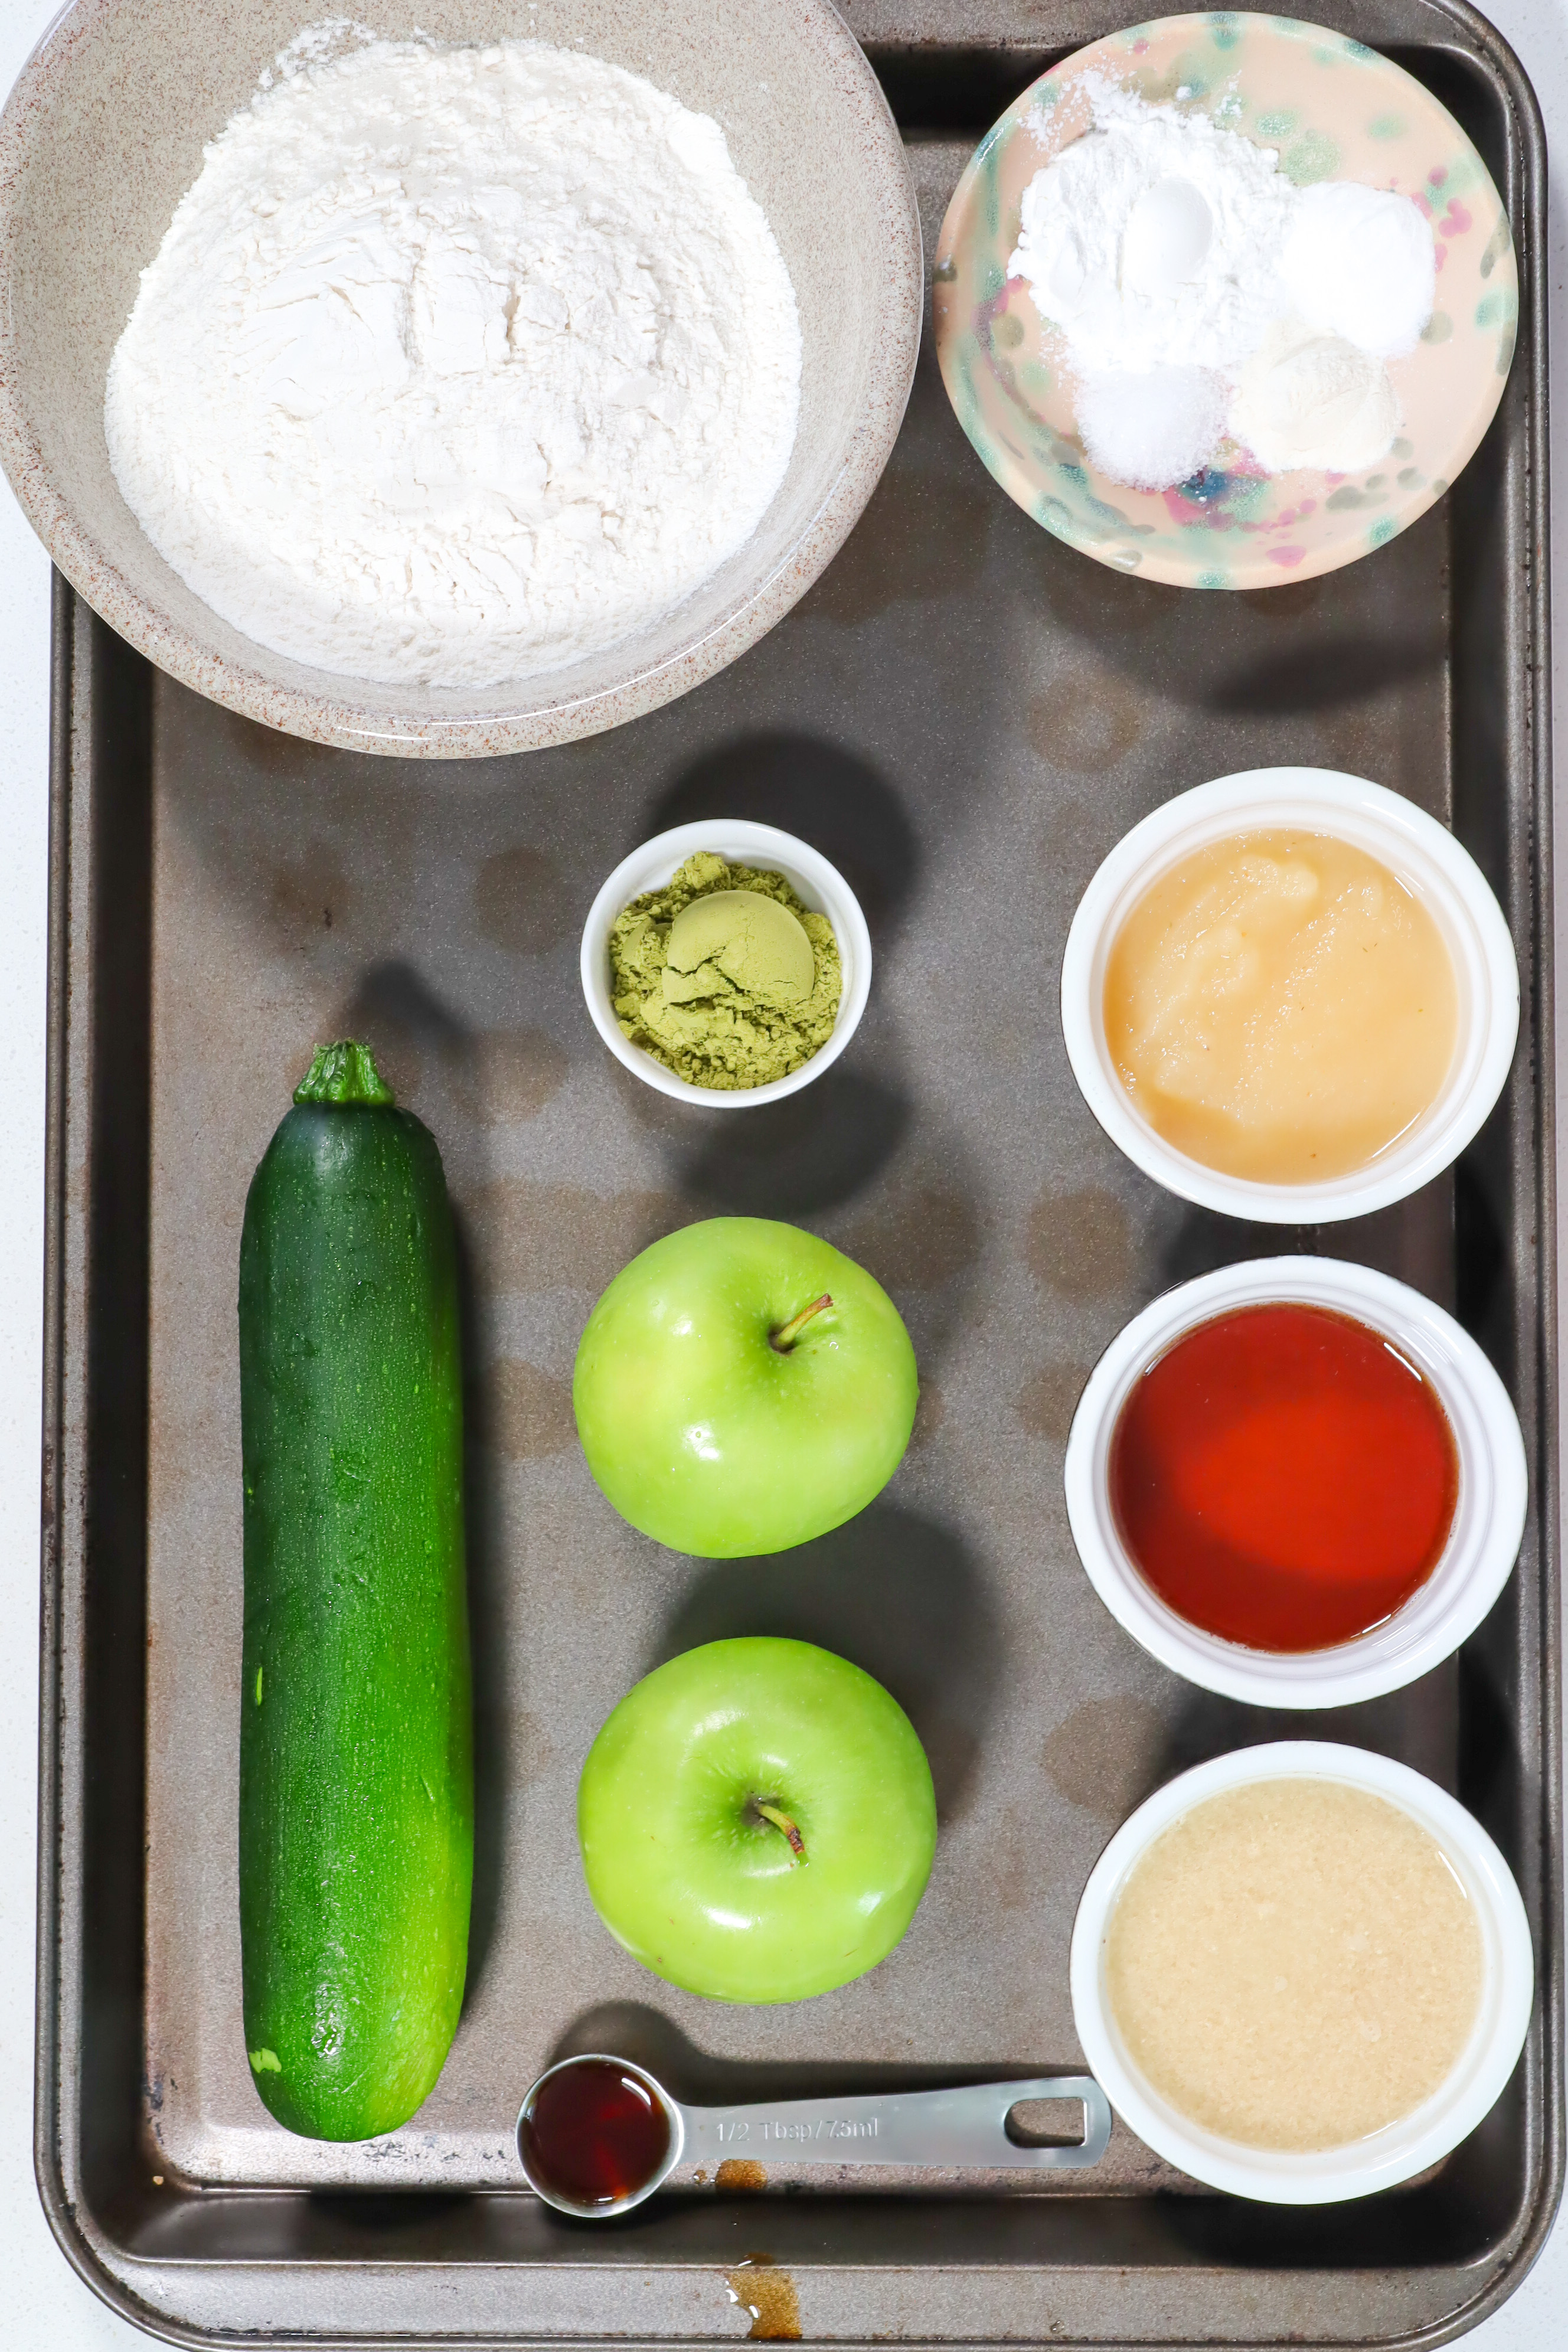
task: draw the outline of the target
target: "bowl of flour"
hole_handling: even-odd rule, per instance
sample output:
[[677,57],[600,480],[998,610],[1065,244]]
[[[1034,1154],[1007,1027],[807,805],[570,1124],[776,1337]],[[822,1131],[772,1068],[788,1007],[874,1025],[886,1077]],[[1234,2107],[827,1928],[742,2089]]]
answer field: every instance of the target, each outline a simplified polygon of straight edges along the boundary
[[1399,66],[1336,31],[1288,18],[1228,13],[1162,18],[1097,41],[1047,71],[995,124],[960,181],[937,244],[933,303],[939,362],[961,424],[996,480],[1049,531],[1111,566],[1177,586],[1258,589],[1325,572],[1379,549],[1438,499],[1478,446],[1502,397],[1518,330],[1519,283],[1507,213],[1480,156],[1451,113]]
[[0,120],[0,460],[56,563],[119,633],[181,681],[257,720],[342,748],[443,759],[518,751],[598,732],[683,693],[745,650],[800,597],[842,543],[879,476],[902,417],[919,341],[921,269],[919,223],[900,137],[863,53],[826,0],[753,0],[741,12],[598,0],[443,0],[410,26],[388,9],[320,22],[266,0],[214,14],[201,0],[76,0],[33,57]]

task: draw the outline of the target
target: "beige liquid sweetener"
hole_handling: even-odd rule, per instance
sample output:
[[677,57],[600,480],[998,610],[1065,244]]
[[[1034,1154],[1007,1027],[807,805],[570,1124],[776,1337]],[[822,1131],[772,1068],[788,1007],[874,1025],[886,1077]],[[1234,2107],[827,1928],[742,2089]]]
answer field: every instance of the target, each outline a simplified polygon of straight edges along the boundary
[[1108,2000],[1130,2056],[1150,2084],[1191,2122],[1252,2148],[1301,2152],[1347,2146],[1409,2115],[1445,2081],[1460,2054],[1479,2012],[1483,1953],[1474,1910],[1453,1868],[1427,1830],[1383,1797],[1329,1780],[1279,1778],[1228,1790],[1198,1804],[1164,1832],[1134,1867],[1110,1918],[1106,1957]]
[[1194,851],[1161,877],[1135,905],[1110,948],[1104,994],[1105,1032],[1114,1063],[1135,1104],[1163,1139],[1201,1164],[1239,1178],[1285,1184],[1319,1181],[1363,1169],[1410,1128],[1435,1101],[1449,1071],[1458,1024],[1453,961],[1429,912],[1391,870],[1360,848],[1332,836],[1271,829],[1237,835]]

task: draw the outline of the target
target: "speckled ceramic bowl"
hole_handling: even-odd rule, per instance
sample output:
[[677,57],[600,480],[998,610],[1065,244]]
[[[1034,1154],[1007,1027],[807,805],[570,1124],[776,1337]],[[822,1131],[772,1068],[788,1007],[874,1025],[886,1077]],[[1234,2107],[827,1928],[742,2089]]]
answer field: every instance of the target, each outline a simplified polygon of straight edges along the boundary
[[686,0],[427,0],[414,11],[368,0],[351,13],[376,32],[454,42],[529,35],[588,50],[646,77],[722,126],[735,163],[767,214],[796,289],[804,346],[800,424],[787,475],[755,534],[704,586],[659,623],[605,653],[508,686],[468,692],[363,684],[265,651],[215,614],[157,555],[121,499],[109,465],[102,418],[106,370],[138,288],[210,140],[253,91],[264,68],[303,27],[335,12],[296,0],[78,0],[58,17],[20,78],[0,121],[0,461],[57,565],[116,630],[182,682],[250,717],[314,740],[395,754],[450,758],[517,751],[591,734],[637,716],[692,688],[745,650],[794,604],[841,545],[880,474],[902,418],[919,344],[922,271],[919,222],[900,140],[871,68],[828,0],[748,0],[744,7],[695,6]]
[[[933,318],[943,379],[962,425],[991,472],[1019,505],[1058,537],[1110,566],[1182,587],[1253,589],[1327,572],[1384,544],[1431,506],[1475,451],[1496,410],[1513,356],[1519,285],[1506,211],[1479,153],[1448,111],[1401,68],[1337,32],[1282,17],[1226,13],[1163,17],[1091,44],[1047,72],[1007,110],[981,144],[955,192],[938,242]],[[1171,490],[1146,493],[1112,482],[1090,466],[1078,439],[1065,338],[1041,320],[1026,280],[1006,276],[1027,183],[1089,125],[1087,83],[1098,76],[1130,86],[1149,102],[1189,104],[1277,152],[1296,184],[1343,178],[1412,195],[1434,223],[1438,267],[1436,311],[1416,351],[1388,364],[1405,426],[1388,458],[1356,477],[1302,467],[1270,478],[1233,441],[1202,474]]]

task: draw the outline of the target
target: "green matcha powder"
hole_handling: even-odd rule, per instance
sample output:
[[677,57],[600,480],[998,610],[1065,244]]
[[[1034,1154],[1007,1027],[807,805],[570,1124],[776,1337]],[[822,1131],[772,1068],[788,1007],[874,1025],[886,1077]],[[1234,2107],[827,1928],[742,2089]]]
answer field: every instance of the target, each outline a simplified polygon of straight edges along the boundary
[[[832,1034],[841,992],[841,963],[836,938],[826,916],[808,910],[780,874],[730,865],[711,852],[699,852],[685,863],[665,887],[637,898],[612,925],[609,945],[612,997],[623,1034],[685,1082],[713,1089],[747,1090],[784,1077],[815,1055]],[[754,976],[747,936],[737,934],[732,952],[709,947],[695,971],[680,971],[669,963],[670,931],[675,919],[694,901],[719,892],[750,892],[777,902],[798,921],[812,947],[815,974],[804,997],[764,971]]]

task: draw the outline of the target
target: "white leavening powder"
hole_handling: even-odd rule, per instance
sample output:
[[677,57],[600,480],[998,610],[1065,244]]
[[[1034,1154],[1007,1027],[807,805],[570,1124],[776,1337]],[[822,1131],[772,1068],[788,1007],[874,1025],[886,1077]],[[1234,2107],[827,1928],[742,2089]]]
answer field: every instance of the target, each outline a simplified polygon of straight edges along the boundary
[[802,348],[792,282],[766,218],[733,166],[721,129],[637,76],[589,57],[511,39],[479,48],[376,40],[333,58],[308,36],[212,144],[142,285],[109,371],[104,425],[116,480],[148,536],[192,590],[249,637],[305,663],[371,680],[480,687],[551,668],[612,645],[677,606],[750,537],[781,483],[795,436]]
[[1349,182],[1328,182],[1308,187],[1300,198],[1281,256],[1282,275],[1296,312],[1308,326],[1349,339],[1366,352],[1394,357],[1412,351],[1432,313],[1436,289],[1436,250],[1429,223],[1407,197]]

